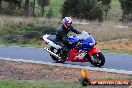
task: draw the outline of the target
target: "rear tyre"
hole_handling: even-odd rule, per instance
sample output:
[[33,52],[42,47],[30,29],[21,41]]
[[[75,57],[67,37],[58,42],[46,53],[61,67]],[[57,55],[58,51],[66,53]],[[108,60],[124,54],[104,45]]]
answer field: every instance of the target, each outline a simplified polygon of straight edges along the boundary
[[[51,58],[57,63],[64,63],[66,61],[61,58],[59,59],[54,56],[50,54]],[[55,53],[54,50],[56,49],[54,47],[50,47],[50,50]]]
[[90,57],[89,62],[93,65],[97,67],[99,67],[103,66],[105,62],[105,58],[103,54],[100,52],[99,53],[93,54],[91,58]]

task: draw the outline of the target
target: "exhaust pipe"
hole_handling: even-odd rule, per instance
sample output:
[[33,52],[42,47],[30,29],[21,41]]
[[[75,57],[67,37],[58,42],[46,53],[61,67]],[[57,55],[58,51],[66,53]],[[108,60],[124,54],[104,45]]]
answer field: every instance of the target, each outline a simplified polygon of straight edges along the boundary
[[52,52],[52,51],[45,47],[46,48],[42,48],[51,54],[52,55],[58,58],[59,59],[61,59],[61,57],[60,57],[56,54]]

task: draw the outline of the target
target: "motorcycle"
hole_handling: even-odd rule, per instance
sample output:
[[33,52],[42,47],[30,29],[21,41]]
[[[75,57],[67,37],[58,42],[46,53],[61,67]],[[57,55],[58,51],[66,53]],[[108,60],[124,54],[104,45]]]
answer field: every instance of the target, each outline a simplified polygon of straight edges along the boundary
[[50,45],[50,48],[45,47],[44,50],[46,50],[50,55],[53,60],[58,63],[64,63],[65,61],[78,62],[89,62],[93,65],[97,67],[99,67],[103,66],[105,62],[105,58],[101,51],[97,48],[94,46],[97,44],[94,39],[94,38],[91,34],[84,31],[82,33],[77,35],[78,36],[68,36],[68,39],[73,43],[71,44],[65,44],[63,45],[57,42],[56,37],[56,35],[52,35],[48,34],[44,35],[43,38],[45,42],[45,43]]

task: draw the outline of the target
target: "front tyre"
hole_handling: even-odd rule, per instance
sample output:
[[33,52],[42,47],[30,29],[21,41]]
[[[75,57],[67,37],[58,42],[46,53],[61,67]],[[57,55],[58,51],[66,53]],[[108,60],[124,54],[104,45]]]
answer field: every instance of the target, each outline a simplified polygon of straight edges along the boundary
[[91,64],[97,67],[99,67],[103,66],[105,62],[105,58],[103,54],[100,52],[99,53],[93,54],[89,61]]
[[[57,63],[64,63],[66,61],[60,58],[61,59],[59,59],[53,55],[50,54],[51,58]],[[54,47],[50,47],[50,49],[53,53],[57,53],[55,51],[55,48]]]

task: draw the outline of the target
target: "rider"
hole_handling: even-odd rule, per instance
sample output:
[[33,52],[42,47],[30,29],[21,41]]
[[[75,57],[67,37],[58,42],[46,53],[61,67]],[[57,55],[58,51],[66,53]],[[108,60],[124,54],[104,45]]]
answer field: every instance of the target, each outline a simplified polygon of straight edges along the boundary
[[72,19],[69,17],[65,17],[62,22],[62,23],[57,29],[56,38],[57,36],[57,41],[62,43],[65,44],[63,43],[72,44],[70,40],[68,38],[67,34],[71,31],[77,34],[81,34],[81,32],[76,29],[75,30],[72,26]]

